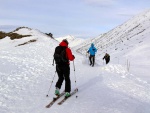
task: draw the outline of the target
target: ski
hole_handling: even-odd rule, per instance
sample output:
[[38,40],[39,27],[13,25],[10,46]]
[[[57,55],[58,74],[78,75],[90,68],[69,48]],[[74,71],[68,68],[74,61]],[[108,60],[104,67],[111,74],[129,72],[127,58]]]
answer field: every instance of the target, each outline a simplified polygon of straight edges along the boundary
[[65,98],[61,100],[58,104],[58,105],[62,105],[65,101],[77,92],[78,92],[78,89],[75,89],[71,94],[69,97],[63,97]]
[[46,104],[46,108],[50,108],[57,100],[65,94],[65,91],[63,92],[58,96],[56,98],[52,98],[54,99],[47,105]]

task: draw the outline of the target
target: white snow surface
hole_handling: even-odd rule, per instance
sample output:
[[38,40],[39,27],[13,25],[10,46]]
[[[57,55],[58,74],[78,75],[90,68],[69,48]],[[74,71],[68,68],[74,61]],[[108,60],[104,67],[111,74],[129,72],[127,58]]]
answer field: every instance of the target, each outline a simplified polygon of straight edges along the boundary
[[85,41],[85,39],[79,38],[77,38],[71,35],[67,35],[67,36],[55,38],[56,40],[60,42],[64,39],[67,39],[68,43],[69,41],[69,46],[72,47],[78,46],[79,45]]
[[[114,45],[108,47],[110,53],[111,59],[110,63],[106,66],[105,62],[101,59],[103,56],[100,51],[97,52],[96,63],[94,67],[90,67],[89,64],[88,57],[85,56],[78,53],[75,48],[71,50],[75,56],[74,65],[75,63],[75,70],[74,72],[73,62],[70,62],[70,72],[72,92],[76,87],[80,90],[76,94],[67,100],[64,104],[60,105],[57,104],[63,97],[58,100],[51,108],[44,108],[53,98],[55,89],[55,84],[58,78],[57,73],[53,81],[55,73],[55,66],[52,66],[54,49],[60,43],[33,29],[32,36],[21,39],[11,40],[7,37],[1,40],[0,41],[0,108],[0,113],[150,113],[150,76],[149,72],[150,66],[150,43],[149,32],[140,39],[141,43],[134,38],[131,38],[135,41],[126,41],[123,39],[126,45],[121,44],[116,47],[121,48],[126,48],[126,46],[133,45],[133,47],[127,50],[123,51],[115,51],[111,49]],[[38,40],[35,42],[20,46],[16,45],[29,41],[29,37],[30,39],[34,39]],[[28,30],[24,28],[16,32],[22,34],[29,34]],[[61,90],[62,92],[64,89],[64,83]],[[96,42],[93,40],[97,40],[100,38],[96,38],[91,41]],[[49,89],[52,82],[52,86],[49,92]],[[127,60],[129,65],[127,69]],[[47,93],[50,96],[46,97]],[[88,45],[86,49],[88,49]],[[81,53],[81,47],[80,50]]]

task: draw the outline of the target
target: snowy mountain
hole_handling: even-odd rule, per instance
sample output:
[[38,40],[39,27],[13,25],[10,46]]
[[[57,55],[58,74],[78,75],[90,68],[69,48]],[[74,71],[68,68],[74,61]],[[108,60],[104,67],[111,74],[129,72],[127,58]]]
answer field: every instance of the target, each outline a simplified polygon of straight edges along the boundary
[[[38,30],[33,29],[26,27],[20,27],[15,30],[9,33],[4,34],[6,35],[6,37],[1,39],[0,42],[0,50],[7,49],[5,48],[15,47],[26,44],[38,41],[38,39],[39,41],[41,37],[44,38],[42,37],[46,38],[44,37],[50,38],[50,37],[43,33]],[[19,37],[17,38],[13,38],[15,37]],[[13,37],[11,37],[12,35]]]
[[[150,56],[145,56],[145,53],[149,53],[149,38],[148,40],[150,33],[150,10],[148,10],[132,18],[126,22],[121,25],[120,25],[108,32],[103,34],[102,36],[99,36],[90,40],[87,41],[82,44],[81,45],[77,50],[79,53],[86,54],[87,49],[90,47],[91,43],[94,43],[97,48],[98,48],[98,52],[97,57],[103,57],[106,52],[108,52],[112,57],[110,58],[114,59],[113,58],[122,56],[132,60],[138,57],[137,61],[134,62],[138,63],[136,62],[142,59],[141,58],[142,56],[144,60]],[[135,54],[135,50],[138,53],[140,54]],[[119,58],[122,59],[126,59],[124,58]],[[150,63],[149,61],[146,62]],[[144,61],[143,63],[145,63]]]
[[79,38],[75,38],[75,37],[71,35],[67,35],[67,36],[56,38],[56,41],[57,39],[60,43],[63,39],[67,39],[69,43],[69,47],[74,47],[79,45],[85,41],[85,39]]
[[[50,108],[44,108],[53,98],[55,89],[55,84],[57,80],[57,74],[55,74],[55,66],[52,65],[53,61],[53,55],[55,47],[59,44],[59,42],[49,37],[40,31],[27,28],[22,28],[13,32],[23,35],[30,35],[32,36],[11,40],[9,36],[0,40],[0,109],[0,113],[73,113],[150,113],[150,76],[149,78],[150,60],[150,49],[149,28],[150,12],[148,11],[134,17],[127,22],[100,36],[92,39],[88,39],[83,43],[75,47],[74,49],[78,47],[78,49],[72,52],[75,56],[75,72],[72,61],[70,64],[70,72],[72,91],[77,87],[79,90],[76,94],[68,99],[64,104],[60,105],[56,104],[64,98],[62,97]],[[96,63],[94,67],[89,66],[88,62],[88,58],[84,55],[89,47],[92,41],[99,50],[96,56]],[[111,55],[111,60],[109,64],[105,66],[105,62],[101,59],[106,51]],[[64,90],[64,83],[63,85],[60,91]],[[49,97],[45,97],[48,93]],[[31,40],[37,40],[32,42]]]

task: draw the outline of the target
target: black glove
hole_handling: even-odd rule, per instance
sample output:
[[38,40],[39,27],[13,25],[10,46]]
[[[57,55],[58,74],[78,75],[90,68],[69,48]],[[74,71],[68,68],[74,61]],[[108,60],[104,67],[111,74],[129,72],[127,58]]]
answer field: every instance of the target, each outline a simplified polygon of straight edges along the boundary
[[73,54],[73,56],[75,60],[75,56]]

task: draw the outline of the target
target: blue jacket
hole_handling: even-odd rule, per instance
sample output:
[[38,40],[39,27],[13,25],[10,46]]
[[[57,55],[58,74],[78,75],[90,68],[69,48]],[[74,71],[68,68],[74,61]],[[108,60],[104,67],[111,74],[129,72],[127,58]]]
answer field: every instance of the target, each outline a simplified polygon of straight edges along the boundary
[[88,53],[90,53],[90,55],[95,55],[95,54],[97,51],[97,49],[95,48],[93,43],[92,42],[90,49],[89,47]]

